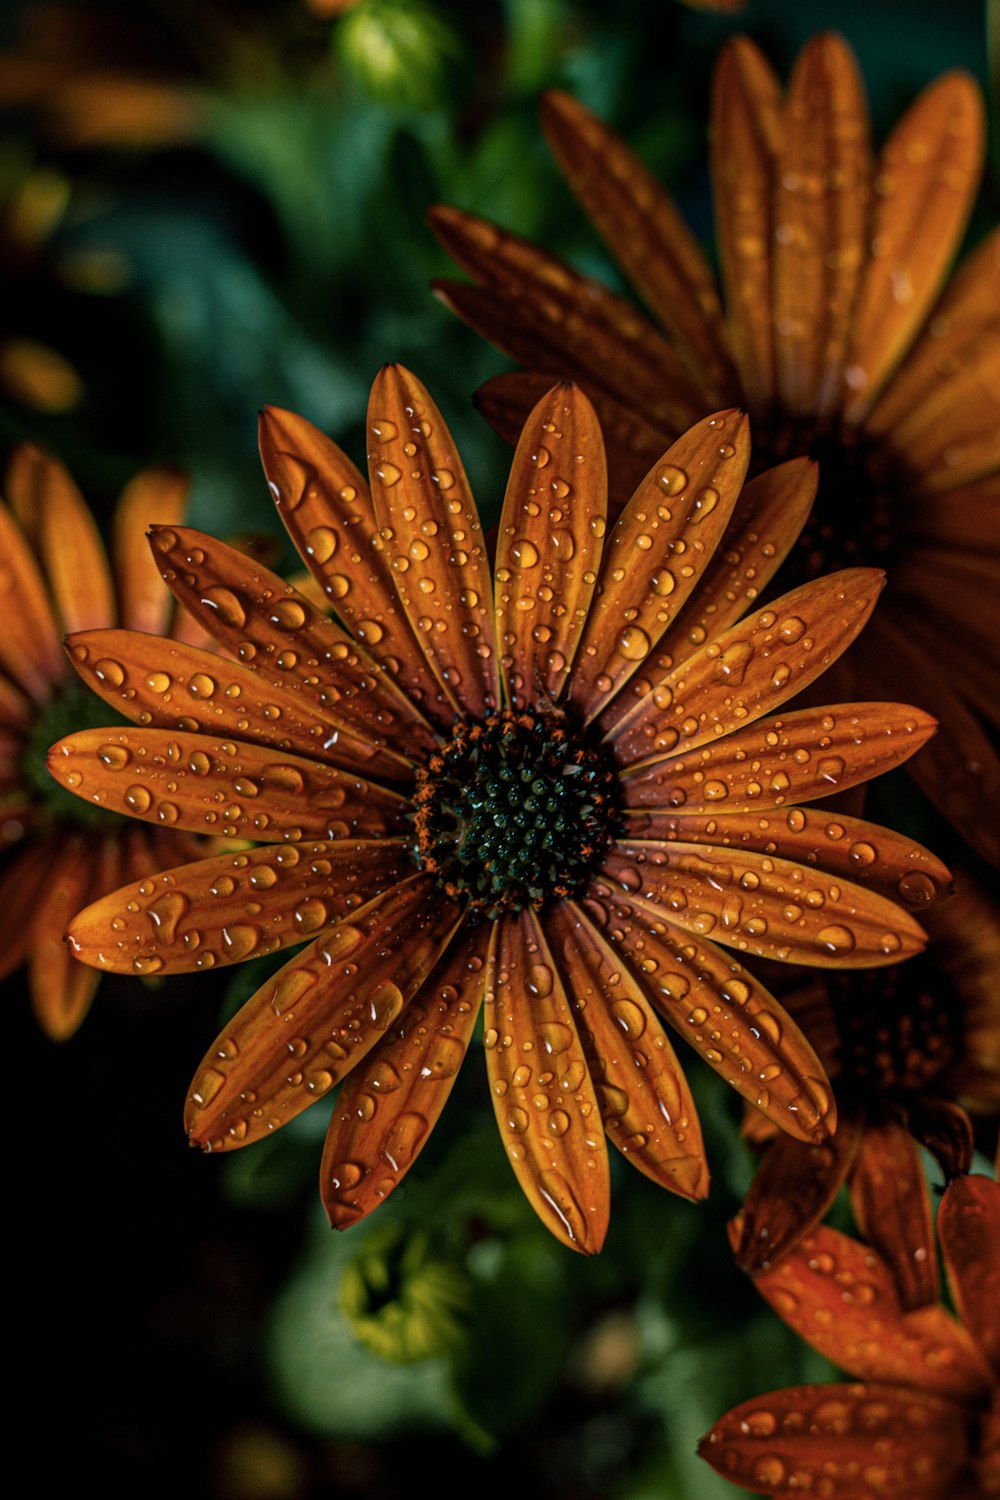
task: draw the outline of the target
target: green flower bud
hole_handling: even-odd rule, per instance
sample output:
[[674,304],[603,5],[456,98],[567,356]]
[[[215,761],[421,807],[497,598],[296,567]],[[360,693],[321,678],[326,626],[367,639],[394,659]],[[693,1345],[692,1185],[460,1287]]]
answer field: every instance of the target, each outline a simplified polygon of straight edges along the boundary
[[454,1262],[436,1257],[424,1232],[410,1233],[400,1224],[388,1223],[373,1230],[345,1270],[340,1289],[340,1307],[357,1338],[380,1357],[394,1363],[407,1364],[451,1352],[463,1339],[463,1316],[471,1298],[467,1274]]
[[386,103],[427,110],[434,108],[442,98],[445,64],[458,53],[457,37],[448,25],[422,0],[362,0],[339,21],[334,38],[343,66],[376,98]]

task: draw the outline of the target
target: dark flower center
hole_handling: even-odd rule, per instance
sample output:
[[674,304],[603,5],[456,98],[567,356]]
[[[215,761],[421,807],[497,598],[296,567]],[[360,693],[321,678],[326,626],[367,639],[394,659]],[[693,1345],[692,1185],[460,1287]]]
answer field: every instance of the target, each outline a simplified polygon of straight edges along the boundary
[[437,874],[450,895],[469,898],[471,911],[491,917],[578,891],[614,836],[618,821],[617,781],[608,758],[571,728],[564,715],[552,712],[502,710],[479,722],[457,721],[452,738],[419,773],[415,799],[416,861],[419,867]]
[[945,1002],[950,987],[925,962],[918,961],[903,971],[876,971],[869,975],[851,975],[837,1010],[841,1035],[841,1059],[845,1071],[860,1089],[882,1095],[889,1091],[919,1094],[935,1091],[935,1081],[961,1054],[960,1006]]
[[25,785],[50,819],[90,827],[100,826],[121,827],[121,817],[78,797],[58,783],[49,773],[46,766],[47,753],[53,744],[73,732],[126,724],[126,720],[107,705],[74,675],[60,684],[50,699],[40,710],[30,730],[21,759],[21,772]]

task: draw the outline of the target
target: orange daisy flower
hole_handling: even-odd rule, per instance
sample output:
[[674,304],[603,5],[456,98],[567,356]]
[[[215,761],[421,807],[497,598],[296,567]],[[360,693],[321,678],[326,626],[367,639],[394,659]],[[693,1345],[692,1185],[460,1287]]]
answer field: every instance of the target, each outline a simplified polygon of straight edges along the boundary
[[994,231],[964,263],[939,301],[938,292],[964,231],[981,173],[985,131],[980,93],[967,75],[947,73],[919,97],[876,157],[871,151],[866,103],[853,55],[838,37],[823,34],[803,49],[785,97],[762,54],[744,37],[729,43],[717,65],[712,110],[712,174],[725,306],[709,265],[670,199],[619,139],[573,99],[555,92],[543,99],[542,123],[569,184],[656,320],[529,243],[454,208],[435,208],[430,221],[442,244],[479,285],[441,282],[438,292],[465,320],[538,375],[511,373],[488,383],[478,398],[487,418],[511,441],[537,394],[555,377],[578,380],[594,401],[607,439],[618,504],[663,447],[702,411],[730,403],[745,405],[753,421],[757,456],[765,463],[806,451],[821,460],[821,484],[811,516],[790,561],[791,577],[808,578],[849,563],[874,563],[888,571],[888,589],[873,626],[831,679],[846,697],[903,693],[935,714],[942,726],[933,746],[910,767],[919,785],[985,857],[1000,864],[1000,819],[982,814],[1000,808],[1000,759],[979,716],[996,725],[1000,711],[1000,532],[1000,232]]
[[982,1500],[1000,1494],[1000,1187],[983,1176],[962,1176],[946,1189],[938,1216],[938,1233],[959,1319],[938,1303],[907,1312],[890,1270],[875,1251],[844,1234],[820,1227],[774,1270],[756,1278],[755,1284],[783,1320],[818,1351],[844,1368],[858,1383],[813,1385],[772,1392],[743,1403],[722,1417],[700,1444],[701,1457],[730,1481],[787,1500],[807,1495],[836,1500]]
[[[334,1225],[353,1223],[392,1191],[417,1156],[448,1095],[482,1007],[491,1095],[511,1163],[539,1216],[566,1244],[591,1253],[602,1245],[610,1209],[606,1134],[646,1175],[693,1200],[705,1195],[708,1173],[694,1104],[659,1017],[676,1027],[716,1071],[780,1126],[803,1139],[824,1138],[835,1123],[827,1079],[805,1036],[739,960],[745,953],[847,967],[888,964],[922,947],[921,927],[887,896],[919,871],[934,883],[947,877],[934,857],[889,831],[845,820],[840,840],[828,836],[829,817],[799,805],[900,763],[929,738],[934,722],[908,706],[861,704],[782,711],[862,629],[882,584],[878,571],[858,568],[812,582],[740,618],[789,545],[816,483],[812,464],[801,459],[763,475],[743,491],[743,543],[723,556],[716,549],[742,488],[750,451],[746,416],[726,410],[695,425],[652,468],[610,532],[603,439],[591,403],[573,386],[551,390],[533,410],[514,456],[500,528],[494,587],[475,503],[443,419],[419,381],[397,366],[379,374],[369,403],[370,486],[335,446],[299,417],[271,409],[261,419],[262,458],[285,524],[343,623],[332,621],[276,576],[217,540],[174,526],[154,528],[151,543],[166,582],[236,661],[209,658],[141,634],[85,632],[72,637],[72,655],[86,681],[141,727],[76,733],[52,749],[51,772],[79,795],[147,821],[262,841],[259,848],[188,865],[104,898],[73,920],[69,941],[81,959],[124,973],[174,972],[214,966],[310,942],[259,990],[204,1056],[187,1105],[191,1139],[211,1150],[232,1149],[272,1132],[343,1079],[323,1156],[322,1194]],[[879,851],[869,864],[855,857],[860,842]],[[117,686],[99,663],[119,663]]]
[[[772,1265],[825,1215],[844,1180],[849,1181],[854,1212],[861,1229],[891,1267],[905,1311],[937,1301],[939,1290],[931,1205],[916,1143],[933,1153],[948,1179],[969,1171],[973,1153],[973,1118],[982,1123],[984,1147],[993,1153],[1000,1114],[1000,1000],[995,979],[1000,968],[1000,914],[987,894],[966,880],[956,895],[930,910],[925,918],[933,942],[914,962],[885,974],[828,975],[782,999],[814,1044],[832,1081],[838,1108],[838,1129],[832,1141],[817,1149],[781,1136],[768,1145],[744,1207],[736,1260],[749,1272]],[[775,1133],[755,1115],[747,1126],[756,1139]]]
[[0,638],[0,849],[12,850],[0,871],[0,979],[27,960],[30,995],[40,1023],[53,1039],[66,1039],[78,1028],[91,1002],[99,976],[68,953],[62,937],[68,920],[81,905],[133,878],[147,875],[196,852],[196,841],[170,828],[130,829],[95,805],[85,806],[54,783],[45,770],[45,754],[55,736],[82,722],[102,722],[107,711],[79,682],[61,648],[62,633],[121,623],[132,631],[162,631],[168,622],[173,604],[149,556],[143,534],[151,514],[182,519],[187,487],[181,475],[161,468],[140,472],[124,490],[113,523],[113,573],[90,511],[64,467],[39,449],[25,444],[14,451],[7,477],[8,505],[0,502],[0,585],[8,601]]

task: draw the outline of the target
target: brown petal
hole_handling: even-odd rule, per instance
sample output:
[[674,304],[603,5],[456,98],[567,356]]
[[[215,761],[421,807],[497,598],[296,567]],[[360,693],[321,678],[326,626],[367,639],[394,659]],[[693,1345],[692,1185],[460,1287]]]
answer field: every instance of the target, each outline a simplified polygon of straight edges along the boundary
[[396,1188],[425,1145],[447,1101],[473,1035],[484,992],[490,925],[483,924],[459,936],[439,961],[437,967],[385,1037],[370,1052],[363,1066],[349,1074],[339,1093],[325,1143],[320,1175],[323,1200],[333,1227],[343,1229],[363,1218]]
[[637,980],[620,962],[580,907],[568,901],[557,903],[546,917],[546,931],[562,972],[609,1139],[633,1165],[658,1184],[697,1202],[708,1195],[709,1173],[697,1112],[685,1077],[663,1028]]
[[68,949],[63,936],[70,918],[87,900],[96,883],[102,876],[101,864],[114,857],[114,844],[104,853],[100,844],[76,833],[62,842],[34,914],[29,957],[29,986],[33,1007],[39,1023],[53,1040],[67,1040],[78,1029],[88,1010],[100,979],[99,973],[78,962]]
[[724,47],[714,75],[712,101],[711,164],[719,253],[725,287],[731,347],[751,413],[764,412],[771,404],[775,390],[771,281],[772,203],[776,158],[782,146],[782,108],[778,82],[761,52],[747,37],[735,37]]
[[892,1273],[903,1312],[938,1301],[939,1291],[931,1207],[917,1148],[908,1131],[892,1120],[868,1124],[851,1175],[851,1199],[855,1217],[863,1235],[875,1246]]
[[37,915],[46,896],[53,872],[57,865],[62,833],[51,832],[33,839],[11,856],[0,875],[0,980],[4,979],[20,965],[31,947]]
[[393,750],[371,743],[332,707],[316,708],[314,697],[299,692],[294,678],[283,686],[272,684],[246,666],[184,644],[136,632],[111,630],[78,633],[67,640],[71,661],[86,684],[127,719],[143,725],[236,737],[272,747],[276,752],[289,749],[308,758],[398,780],[412,775],[412,763]]
[[387,551],[380,540],[368,483],[343,452],[313,425],[293,413],[269,406],[260,414],[259,443],[264,470],[276,496],[279,513],[292,539],[338,615],[375,658],[395,675],[409,697],[432,712],[438,688],[419,644],[414,638],[393,585]]
[[704,939],[694,939],[668,922],[659,910],[610,888],[598,879],[592,882],[584,905],[590,917],[625,960],[661,1014],[729,1084],[782,1129],[804,1140],[825,1140],[836,1126],[836,1110],[826,1075],[810,1044],[771,994],[733,958]]
[[333,709],[376,745],[388,743],[423,752],[434,747],[435,740],[419,711],[353,638],[277,576],[239,550],[189,528],[152,528],[150,542],[162,575],[180,602],[229,652],[270,683],[296,692],[322,710]]
[[821,1220],[834,1201],[855,1156],[861,1136],[861,1120],[857,1114],[840,1108],[837,1129],[826,1143],[811,1144],[780,1133],[765,1151],[744,1204],[739,1242],[735,1252],[736,1264],[749,1273],[769,1270]]
[[59,742],[49,753],[48,768],[57,781],[88,802],[147,822],[193,832],[272,841],[382,836],[403,830],[405,802],[394,792],[334,767],[266,747],[203,735],[157,729],[116,729],[82,731]]
[[141,879],[96,901],[75,917],[67,934],[72,951],[85,962],[113,972],[142,974],[191,972],[256,958],[312,939],[359,906],[414,872],[401,840],[312,842],[226,853]]
[[897,766],[921,748],[934,732],[937,722],[917,708],[890,703],[854,703],[796,710],[780,717],[761,720],[690,756],[655,761],[643,768],[623,773],[622,784],[628,807],[684,808],[692,812],[719,808],[724,799],[727,811],[748,811],[819,799],[849,788]]
[[516,916],[505,916],[496,926],[497,939],[489,954],[484,1016],[486,1060],[494,1109],[505,1149],[525,1195],[547,1227],[567,1246],[591,1255],[601,1250],[608,1224],[610,1202],[609,1169],[598,1103],[570,1005],[533,911],[526,907]]
[[91,511],[65,468],[43,452],[40,456],[39,494],[41,505],[38,533],[40,554],[58,614],[66,631],[115,625],[116,621],[116,599],[107,556]]
[[841,379],[851,318],[868,243],[872,172],[866,100],[853,54],[838,36],[826,34],[815,37],[799,56],[792,76],[785,111],[785,132],[776,167],[774,202],[773,309],[776,371],[780,404],[791,414],[812,417],[833,412],[841,397]]
[[776,708],[816,679],[854,640],[868,621],[884,582],[884,575],[876,569],[849,569],[806,583],[721,633],[672,670],[655,682],[645,681],[642,696],[625,693],[601,720],[614,744],[619,763],[625,765],[668,754],[688,752],[745,726]]
[[961,1318],[996,1371],[1000,1371],[1000,1186],[982,1175],[958,1177],[945,1191],[938,1216],[938,1230],[953,1295]]
[[697,240],[662,187],[617,135],[569,95],[558,91],[549,91],[542,98],[541,119],[545,134],[570,187],[620,265],[686,360],[704,407],[718,406],[734,394],[734,377],[727,346],[726,331],[714,277]]
[[936,1160],[947,1181],[971,1169],[974,1149],[974,1138],[971,1120],[965,1109],[946,1100],[925,1097],[915,1101],[907,1101],[907,1124],[912,1135]]
[[770,1392],[735,1407],[716,1423],[699,1445],[700,1456],[729,1481],[784,1500],[802,1493],[821,1494],[831,1500],[950,1500],[969,1458],[966,1415],[956,1404],[921,1391],[874,1383],[848,1385],[828,1383]]
[[0,725],[5,730],[10,729],[21,732],[26,731],[34,714],[29,700],[0,670]]
[[532,411],[521,435],[511,467],[499,529],[496,562],[496,631],[502,653],[501,663],[507,700],[515,707],[558,699],[567,681],[588,618],[606,528],[607,476],[602,435],[592,406],[577,386],[561,385],[549,392]]
[[896,127],[882,151],[877,168],[872,248],[861,283],[846,379],[855,393],[844,408],[847,421],[862,421],[924,321],[964,233],[981,174],[985,139],[985,118],[979,90],[970,76],[952,71],[928,86]]
[[703,419],[665,452],[643,480],[618,521],[605,549],[597,597],[589,615],[570,689],[570,698],[584,718],[592,718],[615,692],[647,660],[684,605],[719,544],[738,497],[749,459],[749,431],[746,416],[732,409]]
[[209,1151],[235,1149],[274,1131],[326,1093],[378,1043],[422,985],[452,937],[461,918],[458,908],[430,881],[415,876],[379,896],[329,930],[258,989],[207,1052],[194,1079],[186,1111],[186,1126],[192,1140]]
[[385,365],[373,385],[368,409],[369,473],[375,515],[390,558],[396,591],[428,662],[449,703],[477,717],[499,702],[498,655],[494,636],[490,572],[478,514],[458,452],[441,415],[422,384],[400,365]]
[[[998,569],[990,606],[977,614],[973,588],[964,599],[960,590],[953,590],[945,558],[939,549],[940,575],[934,594],[922,608],[917,601],[895,601],[894,620],[913,646],[927,653],[946,680],[950,680],[969,707],[993,723],[1000,725],[1000,655],[994,644],[996,637],[991,628],[1000,576]],[[955,568],[952,578],[964,580],[961,571]]]
[[1000,349],[996,327],[963,350],[961,362],[897,420],[889,439],[896,464],[918,476],[920,494],[946,492],[995,473],[1000,466]]
[[0,556],[3,560],[0,583],[5,601],[3,627],[0,631],[0,668],[18,683],[34,702],[44,702],[52,685],[59,682],[65,673],[58,631],[42,574],[10,510],[0,503]]
[[922,503],[914,505],[905,522],[907,534],[918,541],[949,549],[964,549],[985,552],[994,547],[1000,526],[1000,473],[995,473],[936,495],[921,498]]
[[[114,515],[113,557],[120,621],[130,630],[159,635],[166,631],[172,607],[171,595],[164,585],[149,547],[146,534],[150,525],[178,525],[183,521],[190,483],[185,475],[167,468],[149,468],[137,474],[124,489]],[[111,619],[94,623],[110,624]]]

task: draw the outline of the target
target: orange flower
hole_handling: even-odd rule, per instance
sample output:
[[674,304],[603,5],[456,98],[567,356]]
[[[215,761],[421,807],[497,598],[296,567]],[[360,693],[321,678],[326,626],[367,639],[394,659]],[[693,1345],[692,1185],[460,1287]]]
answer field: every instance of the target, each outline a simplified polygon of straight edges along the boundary
[[532,245],[456,209],[436,208],[430,220],[443,245],[479,285],[442,283],[440,294],[463,318],[538,375],[510,373],[486,384],[479,401],[494,426],[511,441],[529,407],[553,377],[579,380],[596,404],[620,487],[617,503],[661,449],[702,411],[739,401],[752,415],[758,457],[766,463],[805,451],[822,460],[819,497],[789,565],[800,579],[852,562],[885,567],[889,584],[876,621],[832,678],[845,697],[903,693],[935,714],[942,728],[933,745],[910,768],[919,785],[985,857],[1000,864],[1000,759],[978,716],[995,724],[1000,707],[1000,532],[1000,232],[994,231],[965,262],[940,300],[935,300],[964,231],[980,174],[984,142],[983,107],[975,83],[959,72],[946,74],[918,98],[876,158],[871,152],[866,102],[852,53],[839,38],[824,34],[804,48],[784,99],[768,63],[749,40],[737,38],[723,51],[716,73],[712,125],[712,172],[726,311],[708,263],[668,196],[621,141],[570,97],[550,93],[543,103],[543,126],[571,187],[654,315],[651,323],[625,301]]
[[843,1367],[859,1383],[803,1386],[758,1396],[727,1413],[701,1442],[700,1455],[730,1481],[790,1500],[803,1494],[834,1500],[982,1500],[1000,1491],[1000,1186],[983,1176],[962,1176],[944,1193],[937,1228],[960,1322],[938,1303],[908,1312],[900,1301],[891,1271],[872,1249],[837,1231],[820,1227],[774,1270],[756,1278],[756,1286],[784,1321],[821,1353]]
[[[812,464],[798,460],[761,476],[743,492],[743,539],[723,556],[717,550],[749,464],[748,420],[735,410],[702,420],[656,463],[607,537],[605,451],[593,407],[575,387],[556,387],[533,410],[515,454],[501,522],[494,589],[475,503],[441,414],[413,375],[389,366],[376,379],[369,410],[371,489],[337,447],[297,416],[271,409],[262,416],[262,459],[287,528],[344,624],[329,620],[275,575],[212,538],[173,526],[153,529],[152,544],[166,582],[237,661],[221,661],[135,633],[81,632],[71,651],[84,679],[142,728],[82,731],[52,749],[52,774],[83,797],[152,822],[263,841],[262,847],[193,864],[104,898],[73,920],[70,941],[81,959],[124,973],[179,972],[310,944],[261,987],[207,1053],[188,1101],[189,1132],[206,1149],[232,1149],[275,1130],[343,1079],[324,1153],[321,1188],[333,1224],[346,1227],[387,1196],[413,1162],[446,1100],[482,1007],[493,1105],[514,1170],[538,1214],[565,1243],[592,1253],[603,1243],[610,1203],[604,1132],[652,1180],[696,1200],[708,1186],[696,1109],[659,1017],[676,1027],[713,1068],[782,1128],[808,1141],[834,1128],[828,1083],[809,1042],[752,975],[706,936],[742,953],[846,967],[887,964],[922,947],[922,929],[886,896],[913,870],[946,878],[933,856],[885,830],[847,820],[839,843],[824,833],[829,818],[798,805],[898,764],[926,741],[934,725],[922,712],[886,703],[781,711],[858,633],[874,605],[882,575],[860,568],[812,582],[739,619],[787,550],[816,483]],[[850,851],[860,840],[879,851],[862,870]]]
[[64,467],[40,450],[25,444],[14,452],[7,478],[8,506],[0,502],[0,585],[7,600],[0,639],[0,850],[24,844],[7,858],[0,874],[0,979],[28,960],[31,997],[41,1025],[55,1039],[67,1039],[83,1021],[99,977],[70,956],[62,939],[67,921],[80,905],[139,875],[146,875],[195,852],[195,840],[168,829],[132,830],[94,806],[88,808],[53,783],[44,769],[46,751],[54,736],[104,710],[76,679],[61,648],[62,631],[113,625],[118,619],[131,630],[160,631],[167,625],[172,603],[148,555],[143,533],[150,517],[182,519],[187,483],[173,471],[150,469],[138,474],[124,490],[114,521],[114,579],[91,513]]
[[[812,1040],[833,1082],[839,1120],[836,1136],[817,1149],[782,1136],[767,1148],[744,1208],[736,1259],[750,1272],[772,1265],[826,1213],[845,1179],[849,1181],[855,1216],[863,1231],[891,1267],[905,1311],[936,1301],[939,1291],[931,1206],[916,1142],[934,1154],[948,1179],[969,1170],[973,1151],[972,1112],[984,1124],[984,1146],[993,1153],[1000,1110],[1000,999],[995,981],[1000,963],[1000,914],[985,892],[966,880],[956,896],[927,912],[932,944],[915,962],[882,975],[829,975],[782,1000]],[[749,1126],[760,1139],[759,1116]]]

